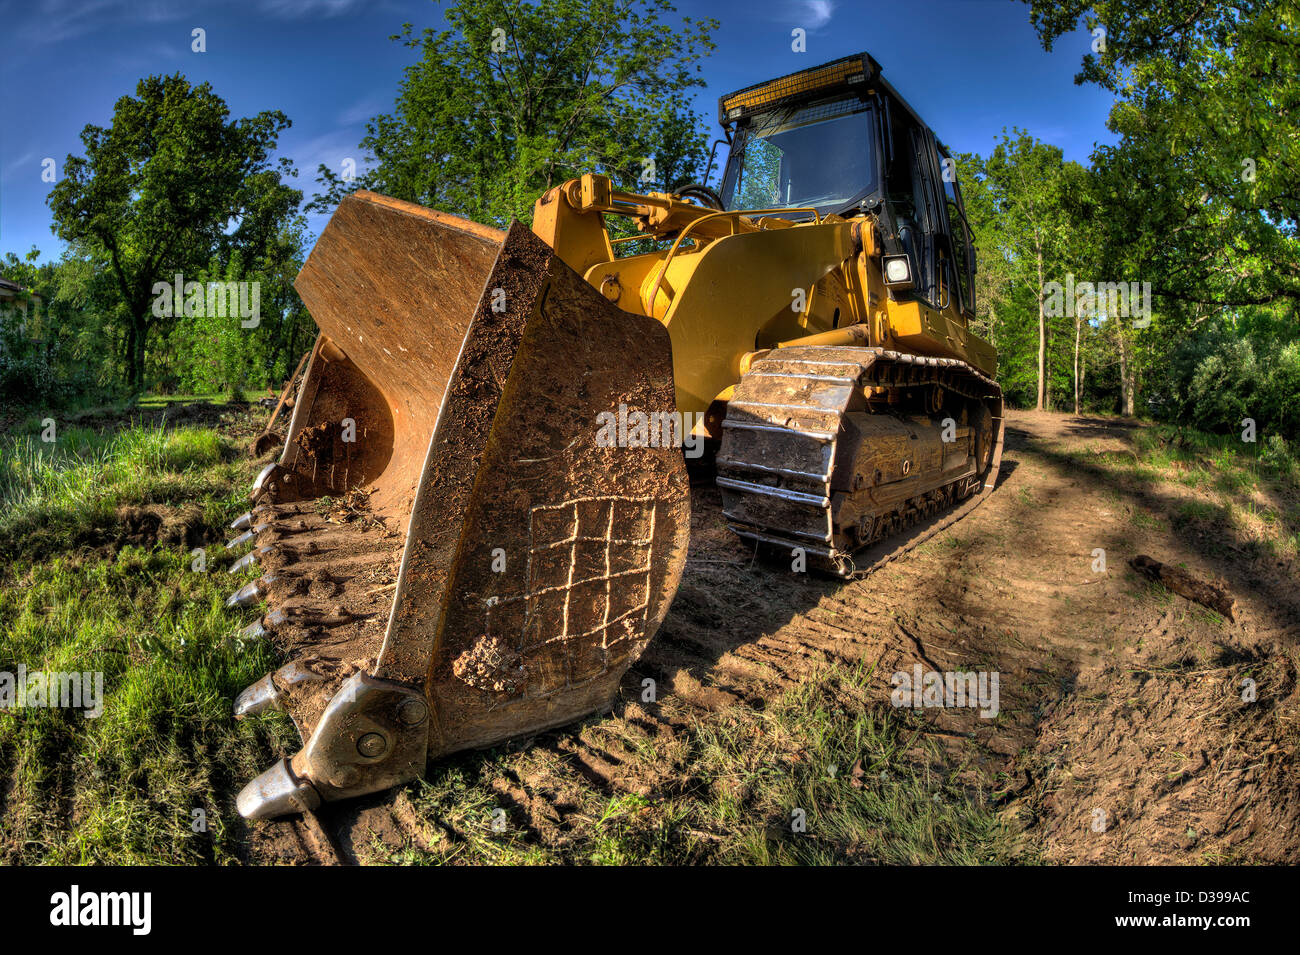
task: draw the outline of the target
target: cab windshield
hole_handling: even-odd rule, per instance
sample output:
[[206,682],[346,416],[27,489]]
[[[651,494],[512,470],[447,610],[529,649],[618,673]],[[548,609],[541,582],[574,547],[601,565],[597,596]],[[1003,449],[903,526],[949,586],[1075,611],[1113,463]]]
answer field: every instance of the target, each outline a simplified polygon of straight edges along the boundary
[[820,213],[840,212],[876,189],[875,149],[870,106],[855,96],[813,104],[806,104],[757,115],[739,128],[732,145],[722,189],[725,208],[735,210],[814,206]]

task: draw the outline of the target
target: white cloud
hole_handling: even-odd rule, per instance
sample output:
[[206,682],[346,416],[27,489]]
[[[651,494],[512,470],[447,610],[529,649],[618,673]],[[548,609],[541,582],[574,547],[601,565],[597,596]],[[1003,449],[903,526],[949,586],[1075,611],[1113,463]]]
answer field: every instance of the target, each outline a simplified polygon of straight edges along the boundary
[[19,47],[54,44],[102,29],[107,23],[118,21],[172,22],[186,16],[188,11],[158,0],[40,0],[15,12],[8,3],[0,7],[0,20],[12,25],[14,46]]
[[354,162],[358,175],[368,166],[358,145],[358,132],[349,130],[338,129],[301,140],[290,134],[282,136],[278,146],[278,153],[292,158],[299,172],[300,182],[304,181],[313,188],[318,164],[324,164],[337,174],[341,173],[344,160],[350,159]]
[[808,21],[808,29],[814,30],[826,25],[832,18],[835,7],[834,0],[801,0],[801,15]]
[[347,108],[337,117],[337,122],[343,126],[350,126],[368,121],[383,110],[384,106],[383,101],[377,98],[369,98],[358,102]]
[[287,19],[300,19],[310,17],[322,17],[329,18],[345,14],[353,10],[362,8],[366,5],[365,0],[262,0],[260,5],[263,10],[271,15]]
[[33,182],[38,179],[41,171],[41,166],[34,151],[28,151],[20,156],[11,160],[0,167],[0,179],[7,180],[15,180],[22,175],[30,175]]

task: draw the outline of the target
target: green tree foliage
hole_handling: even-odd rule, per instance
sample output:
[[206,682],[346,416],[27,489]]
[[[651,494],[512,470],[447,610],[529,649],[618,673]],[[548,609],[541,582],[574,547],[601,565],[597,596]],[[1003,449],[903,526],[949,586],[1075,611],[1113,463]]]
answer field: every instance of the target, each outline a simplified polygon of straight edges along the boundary
[[[1100,312],[1054,331],[1048,322],[1047,391],[1058,398],[1062,342],[1072,345],[1070,372],[1080,406],[1149,414],[1225,433],[1241,429],[1242,418],[1253,418],[1269,441],[1297,435],[1300,273],[1298,236],[1300,153],[1300,34],[1300,7],[1266,0],[1023,0],[1047,50],[1082,25],[1091,33],[1076,82],[1097,84],[1116,96],[1108,122],[1120,141],[1094,150],[1091,167],[1067,177],[1060,262],[1080,279],[1150,282],[1155,300],[1149,323]],[[1025,226],[999,192],[1009,179],[988,179],[991,158],[965,157],[970,203],[982,256],[990,325],[1000,351],[1009,395],[1023,401],[1025,366],[1033,361],[1020,253],[1006,237],[1025,239]],[[1043,187],[1028,175],[1009,187],[1036,197]],[[1013,172],[1025,157],[1007,153]]]
[[162,389],[191,393],[236,392],[270,383],[278,384],[292,369],[315,335],[315,326],[291,284],[303,262],[298,252],[305,242],[302,223],[296,220],[256,257],[239,250],[226,261],[214,255],[205,267],[192,276],[201,285],[237,283],[253,276],[259,283],[259,323],[256,328],[245,328],[242,319],[203,312],[173,324],[163,345],[151,358],[149,373]]
[[6,278],[24,287],[23,306],[0,307],[0,398],[9,404],[54,403],[100,396],[111,390],[115,370],[104,361],[104,322],[100,319],[113,295],[104,274],[95,270],[90,262],[70,255],[58,262],[39,263],[40,251],[34,248],[22,258],[11,252],[6,254],[0,269]]
[[1300,188],[1300,6],[1270,0],[1025,0],[1044,46],[1049,49],[1083,19],[1091,30],[1104,29],[1104,45],[1084,56],[1076,82],[1097,83],[1117,96],[1108,124],[1121,137],[1118,145],[1097,150],[1096,166],[1115,214],[1107,218],[1110,245],[1131,249],[1155,286],[1156,294],[1177,303],[1237,306],[1300,299]]
[[[1090,216],[1088,172],[1076,163],[1065,163],[1060,149],[1041,142],[1020,129],[1005,133],[986,160],[969,154],[959,157],[959,170],[980,256],[977,295],[983,325],[1003,353],[1002,374],[1017,392],[1031,381],[1034,404],[1040,409],[1048,407],[1055,380],[1063,370],[1053,359],[1068,326],[1072,337],[1073,325],[1047,313],[1046,288],[1049,282],[1063,283],[1079,259],[1081,223]],[[1031,305],[1033,328],[1025,329],[1026,305]],[[997,318],[1001,310],[1003,322],[999,328]]]
[[393,112],[372,119],[360,146],[373,158],[373,169],[347,183],[323,165],[318,176],[324,191],[309,207],[327,211],[352,189],[364,188],[502,226],[514,218],[530,222],[533,203],[545,190],[586,172],[603,172],[625,187],[662,189],[703,176],[708,153],[703,118],[690,109],[689,91],[703,85],[699,60],[713,49],[714,19],[670,21],[676,9],[666,0],[458,0],[444,10],[449,29],[416,31],[409,23],[395,39],[418,51],[421,58],[404,72]]
[[[108,325],[118,329],[121,361],[129,388],[138,393],[145,385],[148,348],[170,336],[180,318],[155,315],[155,283],[170,283],[178,272],[190,282],[215,262],[225,275],[233,264],[268,265],[281,271],[298,256],[293,221],[303,196],[283,181],[295,174],[289,161],[270,158],[280,132],[291,124],[280,111],[265,111],[253,117],[231,120],[228,106],[206,83],[193,87],[180,75],[147,77],[138,83],[135,95],[118,99],[110,126],[87,125],[81,135],[86,155],[67,157],[64,175],[48,196],[57,235],[71,244],[74,252],[108,272],[114,299]],[[240,278],[254,282],[258,276],[247,270]]]
[[1300,341],[1279,309],[1248,309],[1224,322],[1203,324],[1179,339],[1169,352],[1167,373],[1158,380],[1151,396],[1152,404],[1163,417],[1186,422],[1202,430],[1221,433],[1240,431],[1245,418],[1255,419],[1260,430],[1294,438],[1300,435]]

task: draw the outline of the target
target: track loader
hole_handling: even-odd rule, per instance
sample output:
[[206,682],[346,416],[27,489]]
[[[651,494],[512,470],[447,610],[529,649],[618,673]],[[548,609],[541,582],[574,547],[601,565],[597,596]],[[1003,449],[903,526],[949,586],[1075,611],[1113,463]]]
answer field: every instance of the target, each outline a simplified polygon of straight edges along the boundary
[[[696,183],[671,193],[629,194],[595,173],[553,187],[537,200],[531,228],[516,222],[504,231],[365,191],[342,200],[295,282],[320,331],[297,395],[282,456],[258,476],[234,546],[251,548],[231,569],[260,571],[229,603],[260,610],[246,637],[273,636],[293,660],[238,695],[237,716],[278,708],[291,714],[305,744],[244,787],[237,806],[246,817],[269,818],[388,788],[421,776],[429,759],[557,727],[604,708],[665,617],[685,565],[691,516],[687,455],[700,452],[732,530],[756,549],[782,556],[838,577],[859,577],[964,514],[992,490],[1002,450],[1002,402],[993,347],[973,334],[975,253],[951,156],[864,53],[722,96],[718,114],[729,147],[719,191]],[[612,239],[612,218],[637,228]]]

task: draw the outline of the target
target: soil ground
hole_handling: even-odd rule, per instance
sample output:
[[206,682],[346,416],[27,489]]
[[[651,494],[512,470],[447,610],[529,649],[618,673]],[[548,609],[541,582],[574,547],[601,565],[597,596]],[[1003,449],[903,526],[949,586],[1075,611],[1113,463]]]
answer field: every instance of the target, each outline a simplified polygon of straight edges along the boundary
[[[971,515],[865,580],[848,583],[813,577],[758,559],[724,528],[717,492],[704,486],[693,493],[692,546],[683,583],[660,633],[626,679],[612,712],[567,729],[431,766],[425,783],[322,810],[302,822],[253,824],[248,831],[249,862],[485,861],[500,856],[483,837],[490,817],[507,821],[511,859],[550,861],[624,814],[655,817],[661,838],[691,840],[674,858],[709,860],[711,844],[726,840],[726,812],[711,830],[672,815],[696,798],[723,799],[744,814],[764,769],[756,757],[752,779],[705,778],[709,739],[749,732],[752,752],[774,753],[755,718],[785,693],[820,688],[846,706],[831,673],[857,672],[867,695],[847,705],[887,707],[900,670],[997,672],[999,713],[987,719],[971,708],[922,708],[903,753],[992,811],[1019,842],[1012,859],[1069,863],[1295,862],[1300,859],[1300,790],[1296,790],[1296,654],[1300,641],[1300,601],[1293,553],[1259,546],[1250,520],[1227,519],[1214,494],[1192,483],[1153,478],[1137,464],[1135,420],[1010,411],[1002,470],[996,492]],[[1221,582],[1238,598],[1233,622],[1148,582],[1127,565],[1139,553]],[[1248,509],[1271,507],[1293,523],[1294,506],[1255,486],[1231,491]],[[825,770],[862,788],[860,760]],[[816,742],[794,738],[783,759],[796,762]],[[656,699],[645,700],[646,680],[655,680]]]

